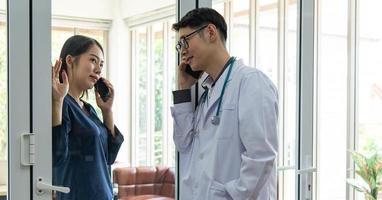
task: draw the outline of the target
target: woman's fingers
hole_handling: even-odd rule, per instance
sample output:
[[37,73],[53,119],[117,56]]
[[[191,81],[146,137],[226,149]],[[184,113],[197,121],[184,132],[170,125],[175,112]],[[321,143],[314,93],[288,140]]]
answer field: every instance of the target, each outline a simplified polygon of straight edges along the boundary
[[69,82],[67,74],[65,70],[63,70],[61,74],[62,79],[63,81],[63,85],[65,85],[68,89],[69,87]]
[[52,67],[52,78],[51,76],[52,80],[55,78],[56,71],[57,69],[56,70],[57,66],[57,60],[56,60],[54,65]]
[[55,64],[52,71],[52,79],[56,79],[59,78],[59,74],[61,69],[62,62],[61,60],[57,60],[56,59]]

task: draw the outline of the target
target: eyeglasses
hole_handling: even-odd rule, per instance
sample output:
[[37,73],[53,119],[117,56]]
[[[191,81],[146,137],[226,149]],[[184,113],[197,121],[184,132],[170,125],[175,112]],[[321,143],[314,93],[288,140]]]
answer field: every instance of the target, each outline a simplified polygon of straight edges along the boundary
[[192,32],[187,35],[180,38],[176,46],[176,49],[178,53],[181,53],[182,48],[187,49],[189,48],[188,40],[196,33],[200,32],[202,30],[208,26],[209,25],[205,25],[201,27]]

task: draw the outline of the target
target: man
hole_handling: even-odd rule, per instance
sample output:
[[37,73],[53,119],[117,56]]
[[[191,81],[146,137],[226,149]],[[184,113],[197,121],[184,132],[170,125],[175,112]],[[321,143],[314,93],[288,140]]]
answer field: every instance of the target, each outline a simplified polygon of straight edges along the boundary
[[[179,32],[180,39],[176,47],[181,56],[181,62],[178,68],[178,90],[173,92],[174,96],[174,105],[171,110],[174,120],[174,141],[177,149],[181,155],[180,200],[192,199],[202,200],[229,199],[258,199],[263,200],[276,199],[276,161],[278,148],[277,137],[278,100],[276,89],[268,77],[258,70],[244,65],[242,61],[230,56],[225,46],[227,35],[227,26],[222,16],[214,10],[209,8],[199,8],[189,12],[177,23],[173,24],[173,29]],[[191,86],[198,81],[186,72],[186,65],[190,65],[193,71],[204,71],[208,75],[201,83],[204,90],[195,111],[191,102]]]

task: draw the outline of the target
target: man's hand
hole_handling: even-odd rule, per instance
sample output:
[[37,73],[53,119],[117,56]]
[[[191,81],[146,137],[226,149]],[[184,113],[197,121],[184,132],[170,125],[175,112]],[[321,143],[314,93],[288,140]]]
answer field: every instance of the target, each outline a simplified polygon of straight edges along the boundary
[[179,64],[178,69],[178,89],[181,90],[186,89],[190,89],[192,85],[194,85],[197,81],[198,80],[194,78],[190,75],[186,73],[186,68],[187,64],[185,60],[183,59],[181,63]]

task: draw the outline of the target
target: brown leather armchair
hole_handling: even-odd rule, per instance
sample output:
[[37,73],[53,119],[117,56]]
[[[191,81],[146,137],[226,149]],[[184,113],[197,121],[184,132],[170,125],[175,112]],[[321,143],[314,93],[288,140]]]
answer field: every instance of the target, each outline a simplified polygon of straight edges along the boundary
[[162,200],[174,200],[175,192],[175,175],[174,168],[164,167],[118,167],[113,170],[113,180],[114,186],[118,188],[118,200],[145,200],[149,199]]

